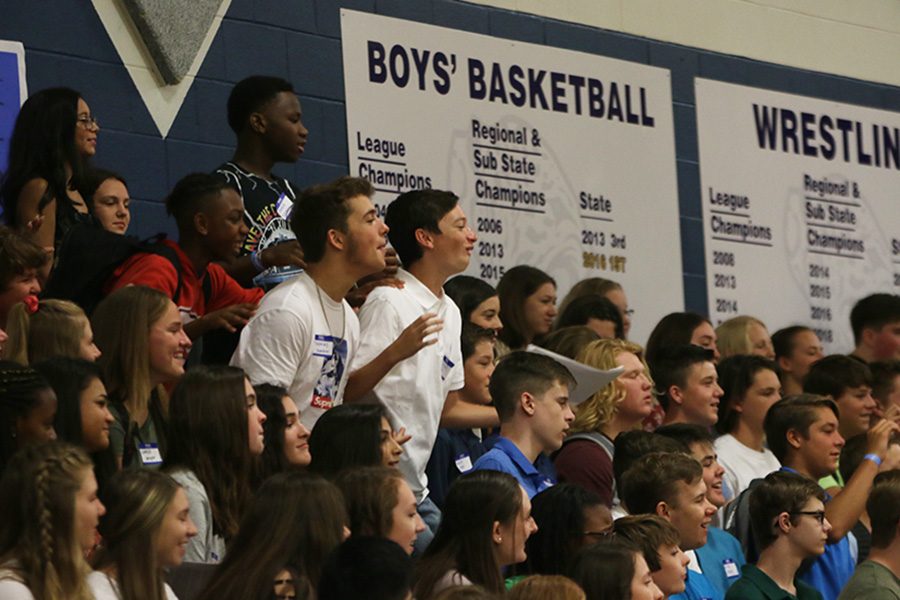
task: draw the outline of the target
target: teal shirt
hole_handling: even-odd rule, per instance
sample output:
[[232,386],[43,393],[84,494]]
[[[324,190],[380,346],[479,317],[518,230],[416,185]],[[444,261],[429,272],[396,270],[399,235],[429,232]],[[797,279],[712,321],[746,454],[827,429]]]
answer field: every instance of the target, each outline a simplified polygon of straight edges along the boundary
[[753,565],[745,565],[742,569],[742,577],[729,588],[725,596],[725,600],[822,600],[821,594],[809,585],[797,579],[793,580],[797,593],[795,597],[776,584],[769,576]]

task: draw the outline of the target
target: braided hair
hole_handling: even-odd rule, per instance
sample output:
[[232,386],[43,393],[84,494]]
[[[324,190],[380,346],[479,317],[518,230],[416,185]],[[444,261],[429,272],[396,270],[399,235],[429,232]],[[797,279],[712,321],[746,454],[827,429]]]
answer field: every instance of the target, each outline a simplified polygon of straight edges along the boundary
[[44,391],[53,394],[52,389],[47,381],[35,370],[11,361],[0,361],[0,471],[21,444],[18,438],[17,421],[28,416],[40,403],[42,399],[40,392]]
[[89,569],[83,557],[83,549],[76,534],[75,521],[75,497],[93,464],[82,449],[60,442],[26,446],[11,459],[0,481],[0,513],[5,517],[0,523],[0,564],[16,563],[15,573],[30,590],[36,600],[86,600],[92,597],[85,580]]

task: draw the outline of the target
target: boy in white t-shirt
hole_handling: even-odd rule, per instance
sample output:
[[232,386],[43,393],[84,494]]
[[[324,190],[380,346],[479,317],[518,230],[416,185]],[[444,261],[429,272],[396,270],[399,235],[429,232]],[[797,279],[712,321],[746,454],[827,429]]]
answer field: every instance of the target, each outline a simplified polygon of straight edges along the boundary
[[[388,229],[378,216],[370,198],[374,191],[370,182],[361,178],[343,177],[335,181],[306,189],[299,196],[291,217],[291,225],[304,250],[307,266],[305,272],[277,286],[263,298],[255,315],[245,327],[231,364],[243,368],[253,384],[270,383],[285,387],[297,405],[304,425],[310,431],[323,412],[342,402],[350,366],[359,344],[359,320],[344,298],[359,279],[384,269]],[[378,360],[395,362],[422,347],[430,323],[419,319],[400,339],[393,337]],[[381,366],[369,364],[358,372],[364,377]]]
[[357,364],[379,363],[378,355],[412,323],[438,316],[444,327],[428,338],[429,345],[394,365],[375,384],[374,391],[389,413],[394,427],[405,427],[411,438],[407,444],[399,466],[417,497],[420,514],[429,528],[417,538],[416,551],[422,551],[430,541],[440,519],[440,512],[428,497],[426,467],[440,425],[459,428],[497,425],[497,416],[494,408],[461,402],[454,391],[463,388],[464,380],[460,341],[461,315],[455,303],[443,293],[442,285],[450,277],[467,269],[476,238],[456,197],[451,192],[432,190],[417,190],[403,193],[387,207],[386,221],[390,228],[389,238],[403,265],[397,277],[404,283],[404,288],[380,287],[371,292],[359,313],[362,333]]

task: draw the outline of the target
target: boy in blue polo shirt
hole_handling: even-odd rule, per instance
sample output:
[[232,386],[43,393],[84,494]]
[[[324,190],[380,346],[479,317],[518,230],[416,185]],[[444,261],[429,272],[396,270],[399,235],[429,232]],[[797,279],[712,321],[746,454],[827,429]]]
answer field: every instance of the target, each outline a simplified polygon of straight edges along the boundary
[[484,469],[501,471],[513,475],[531,497],[553,485],[555,480],[540,473],[534,463],[544,453],[548,454],[560,448],[574,416],[569,403],[569,389],[575,383],[570,371],[548,356],[521,351],[509,354],[499,363],[491,378],[489,389],[501,423],[500,438],[490,450],[478,459],[474,466],[475,470]]

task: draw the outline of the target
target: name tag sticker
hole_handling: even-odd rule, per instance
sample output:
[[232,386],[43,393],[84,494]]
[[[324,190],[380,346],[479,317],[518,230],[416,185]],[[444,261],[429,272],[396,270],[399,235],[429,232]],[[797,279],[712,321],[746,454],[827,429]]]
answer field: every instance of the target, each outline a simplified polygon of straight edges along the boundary
[[740,574],[738,567],[734,561],[730,559],[726,559],[722,561],[724,571],[727,578],[731,578],[738,577]]
[[459,455],[455,459],[455,464],[460,473],[465,473],[473,469],[473,464],[469,454],[464,453]]
[[454,363],[446,356],[444,356],[442,361],[441,370],[441,379],[445,380],[454,366]]
[[289,220],[294,206],[294,204],[283,192],[277,200],[275,205],[277,213],[286,220]]
[[319,334],[315,334],[314,340],[313,355],[318,357],[329,358],[333,355],[333,339],[329,336]]
[[162,457],[157,443],[143,444],[143,443],[139,445],[139,453],[142,465],[146,466],[153,465],[158,465],[162,463]]

